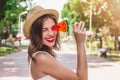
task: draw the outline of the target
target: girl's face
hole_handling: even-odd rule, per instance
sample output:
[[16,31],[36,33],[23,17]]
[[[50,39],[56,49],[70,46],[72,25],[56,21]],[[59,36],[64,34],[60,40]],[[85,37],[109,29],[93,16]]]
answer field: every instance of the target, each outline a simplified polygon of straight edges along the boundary
[[55,23],[53,19],[49,18],[48,18],[44,20],[43,25],[43,31],[42,29],[43,32],[42,37],[43,41],[42,39],[44,45],[45,45],[51,48],[54,46],[56,40],[57,30],[52,30],[52,26],[56,24]]

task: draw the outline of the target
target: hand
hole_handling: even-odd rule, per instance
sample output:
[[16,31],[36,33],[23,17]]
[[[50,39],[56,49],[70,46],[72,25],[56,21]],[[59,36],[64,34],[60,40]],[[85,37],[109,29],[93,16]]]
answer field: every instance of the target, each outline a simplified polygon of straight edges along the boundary
[[85,42],[86,34],[86,28],[84,28],[85,24],[83,21],[79,21],[81,22],[75,22],[74,27],[74,33],[75,39],[77,44],[80,44]]

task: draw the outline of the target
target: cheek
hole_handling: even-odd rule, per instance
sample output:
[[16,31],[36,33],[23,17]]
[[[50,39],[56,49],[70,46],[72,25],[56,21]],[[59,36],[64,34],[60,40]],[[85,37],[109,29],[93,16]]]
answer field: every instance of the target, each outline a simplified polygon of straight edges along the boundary
[[42,40],[45,36],[45,35],[43,32],[42,36]]
[[58,33],[58,31],[54,31],[54,36],[56,37]]
[[44,41],[47,34],[45,33],[43,33],[42,36],[42,40]]

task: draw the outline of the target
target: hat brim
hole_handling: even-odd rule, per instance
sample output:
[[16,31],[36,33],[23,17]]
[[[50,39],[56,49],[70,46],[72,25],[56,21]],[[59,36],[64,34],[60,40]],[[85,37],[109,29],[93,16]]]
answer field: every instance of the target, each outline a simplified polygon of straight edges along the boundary
[[38,14],[33,15],[28,19],[30,20],[26,20],[25,25],[24,23],[23,31],[26,38],[29,38],[30,34],[30,29],[34,21],[38,19],[40,17],[46,14],[50,14],[54,15],[56,20],[58,21],[59,16],[58,11],[57,11],[53,9],[47,9],[41,12],[36,13]]

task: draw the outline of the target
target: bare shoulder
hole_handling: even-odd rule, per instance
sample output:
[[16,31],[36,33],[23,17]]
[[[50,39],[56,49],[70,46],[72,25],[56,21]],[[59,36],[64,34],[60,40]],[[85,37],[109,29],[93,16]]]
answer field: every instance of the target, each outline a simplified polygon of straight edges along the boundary
[[45,64],[45,66],[49,64],[50,62],[51,64],[51,60],[53,62],[57,60],[48,53],[46,52],[41,51],[43,52],[40,52],[33,57],[36,59],[36,63],[44,66]]

